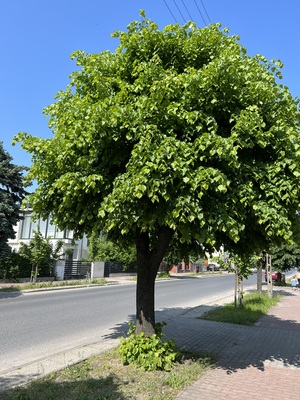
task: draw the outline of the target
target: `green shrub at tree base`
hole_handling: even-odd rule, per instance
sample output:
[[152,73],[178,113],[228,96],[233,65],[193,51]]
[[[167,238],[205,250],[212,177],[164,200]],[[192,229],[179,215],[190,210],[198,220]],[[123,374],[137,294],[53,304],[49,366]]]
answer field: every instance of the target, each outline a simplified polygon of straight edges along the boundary
[[137,335],[135,334],[136,328],[134,324],[130,322],[130,327],[128,332],[129,337],[125,338],[121,338],[119,350],[124,364],[136,364],[144,370],[149,371],[162,370],[169,371],[178,359],[179,355],[175,348],[175,344],[173,340],[165,341],[162,340],[163,335],[162,331],[162,327],[166,325],[166,322],[156,324],[155,329],[155,333],[149,337],[146,337],[143,332]]

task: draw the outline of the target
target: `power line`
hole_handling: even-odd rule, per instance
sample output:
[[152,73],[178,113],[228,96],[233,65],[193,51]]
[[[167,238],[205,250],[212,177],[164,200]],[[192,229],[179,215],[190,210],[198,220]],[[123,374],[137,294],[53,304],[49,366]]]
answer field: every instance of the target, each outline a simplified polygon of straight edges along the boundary
[[174,19],[176,23],[178,23],[174,15],[168,5],[166,1],[167,0],[163,0],[170,13]]
[[183,5],[184,5],[185,8],[191,20],[193,20],[193,19],[187,7],[186,6],[185,2],[183,1],[185,0],[181,0]]
[[173,2],[175,5],[182,18],[185,23],[186,21],[182,13],[181,12],[181,11],[177,4],[175,0],[173,0]]
[[199,7],[196,1],[197,0],[194,0],[194,2],[202,19],[204,23],[204,25],[208,25],[207,24],[204,18],[202,13],[201,12]]
[[[205,25],[207,25],[206,17],[211,24],[211,20],[203,0],[200,0],[201,2],[202,7],[205,13],[205,16],[204,14],[201,10],[198,4],[197,0],[193,0],[204,24]],[[180,8],[176,0],[172,0],[174,5],[184,22],[186,23],[186,19],[183,14],[181,10],[182,6]],[[168,0],[163,0],[165,5],[175,22],[178,24],[178,22],[172,10],[167,1]],[[194,20],[186,4],[186,0],[181,0],[181,2],[185,9],[185,10],[189,17],[192,21]]]
[[211,23],[211,20],[208,14],[205,6],[202,0],[200,0],[204,10],[205,10],[206,15],[210,23]]

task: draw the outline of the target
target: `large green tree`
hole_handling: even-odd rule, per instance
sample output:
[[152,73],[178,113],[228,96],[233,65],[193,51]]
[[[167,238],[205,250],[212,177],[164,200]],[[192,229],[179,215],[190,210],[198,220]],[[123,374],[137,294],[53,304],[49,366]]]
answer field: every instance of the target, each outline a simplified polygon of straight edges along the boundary
[[105,231],[112,238],[136,245],[138,269],[137,290],[137,331],[144,331],[147,335],[153,333],[155,324],[154,303],[155,279],[159,265],[170,244],[186,253],[198,246],[198,252],[224,244],[227,251],[246,253],[265,248],[270,241],[289,240],[292,236],[296,210],[299,205],[300,185],[299,110],[288,89],[279,84],[281,62],[268,61],[262,56],[249,56],[237,37],[231,36],[217,24],[198,29],[192,22],[184,25],[169,25],[161,30],[143,15],[141,22],[135,21],[129,24],[126,32],[115,32],[114,37],[119,38],[120,44],[114,52],[106,51],[93,55],[80,50],[73,54],[78,70],[72,74],[67,89],[56,94],[56,102],[45,109],[54,136],[50,139],[41,139],[22,132],[16,138],[34,159],[28,179],[36,179],[39,187],[29,198],[35,212],[45,217],[51,213],[55,222],[62,228],[72,229],[79,235],[93,231]]
[[12,163],[12,158],[9,154],[3,147],[3,143],[0,141],[0,255],[2,256],[8,249],[7,240],[15,238],[15,232],[14,227],[21,218],[20,207],[22,201],[26,194],[23,183],[23,172],[25,168]]

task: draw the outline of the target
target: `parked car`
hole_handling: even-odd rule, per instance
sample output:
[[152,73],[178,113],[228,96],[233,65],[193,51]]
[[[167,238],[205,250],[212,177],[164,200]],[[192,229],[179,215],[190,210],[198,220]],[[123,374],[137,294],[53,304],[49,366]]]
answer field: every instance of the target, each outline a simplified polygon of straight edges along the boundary
[[[283,281],[285,280],[285,276],[284,274],[277,271],[272,271],[272,281]],[[265,282],[267,282],[267,271],[265,271]],[[281,278],[280,280],[280,276],[281,274]]]
[[210,262],[207,267],[207,270],[210,271],[219,271],[220,269],[220,265],[218,263],[214,262]]

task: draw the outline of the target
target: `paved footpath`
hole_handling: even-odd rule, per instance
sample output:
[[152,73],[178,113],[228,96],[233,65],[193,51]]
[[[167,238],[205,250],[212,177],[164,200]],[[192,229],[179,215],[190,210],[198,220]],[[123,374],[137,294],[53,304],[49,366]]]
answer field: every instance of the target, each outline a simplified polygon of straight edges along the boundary
[[200,351],[209,351],[219,356],[218,362],[215,368],[206,372],[201,378],[177,395],[177,400],[197,400],[201,399],[210,400],[262,400],[273,400],[300,399],[300,291],[293,291],[290,287],[283,290],[276,289],[283,296],[279,304],[272,308],[268,315],[264,316],[255,326],[241,326],[197,319],[203,312],[203,307],[197,308],[175,320],[170,320],[165,328],[168,337],[174,338],[177,345]]

